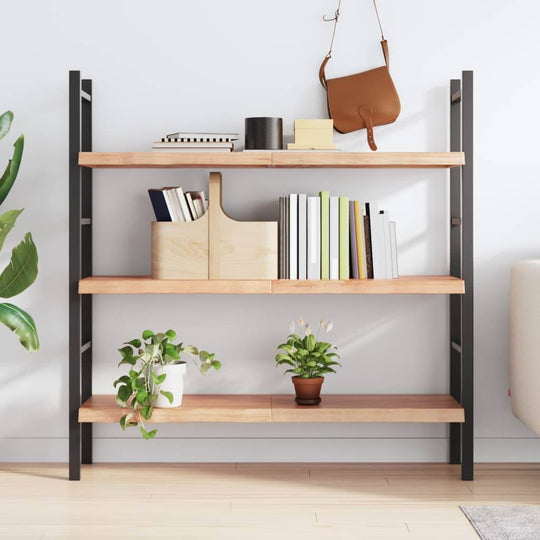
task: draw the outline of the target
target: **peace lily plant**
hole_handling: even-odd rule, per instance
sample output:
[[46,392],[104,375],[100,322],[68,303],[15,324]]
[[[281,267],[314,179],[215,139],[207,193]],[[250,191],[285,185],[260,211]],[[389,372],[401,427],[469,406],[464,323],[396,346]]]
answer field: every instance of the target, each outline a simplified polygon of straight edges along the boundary
[[276,366],[284,366],[289,368],[284,372],[293,374],[292,379],[296,393],[296,402],[303,405],[316,405],[321,402],[320,395],[321,387],[324,380],[324,375],[335,372],[335,367],[341,365],[336,361],[339,357],[336,352],[337,348],[327,341],[328,334],[333,328],[332,321],[326,323],[322,318],[315,336],[310,325],[301,318],[298,321],[298,330],[296,330],[296,321],[291,321],[289,328],[290,332],[285,343],[278,345],[278,353],[275,358]]
[[182,359],[182,355],[191,358],[203,376],[211,369],[219,370],[222,364],[215,359],[215,355],[190,345],[185,347],[183,343],[175,344],[176,332],[172,329],[161,334],[146,329],[142,334],[142,339],[137,338],[125,343],[119,350],[122,357],[119,366],[126,364],[130,366],[129,374],[122,376],[113,383],[117,390],[116,403],[123,408],[132,409],[121,417],[119,425],[123,428],[140,426],[140,430],[144,439],[151,439],[157,434],[157,429],[148,432],[143,421],[150,420],[155,407],[177,407],[181,405],[183,392],[183,380],[186,370],[186,362]]
[[[30,232],[28,232],[20,243],[12,250],[10,262],[0,275],[0,298],[11,298],[23,292],[35,281],[38,273],[38,253]],[[28,350],[33,352],[39,350],[39,338],[34,320],[29,314],[14,304],[8,303],[0,303],[0,321],[17,334],[22,345]],[[18,173],[22,157],[24,145],[24,136],[20,135],[15,141],[13,154],[0,180],[0,205],[2,205],[14,184]],[[0,251],[7,236],[13,228],[18,217],[24,209],[9,210],[0,215]],[[0,115],[0,140],[6,136],[10,129],[14,116],[10,110]]]

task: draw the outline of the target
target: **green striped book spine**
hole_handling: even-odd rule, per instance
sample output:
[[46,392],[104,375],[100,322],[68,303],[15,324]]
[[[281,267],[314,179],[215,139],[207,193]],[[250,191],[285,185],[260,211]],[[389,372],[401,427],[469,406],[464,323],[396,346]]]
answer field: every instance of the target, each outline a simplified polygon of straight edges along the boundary
[[349,279],[350,275],[349,246],[349,230],[350,226],[349,219],[349,197],[341,196],[339,198],[339,280],[345,280]]
[[320,243],[321,255],[321,279],[330,279],[330,262],[329,258],[330,252],[330,234],[329,213],[330,203],[328,191],[321,191],[319,194],[321,202],[321,239]]

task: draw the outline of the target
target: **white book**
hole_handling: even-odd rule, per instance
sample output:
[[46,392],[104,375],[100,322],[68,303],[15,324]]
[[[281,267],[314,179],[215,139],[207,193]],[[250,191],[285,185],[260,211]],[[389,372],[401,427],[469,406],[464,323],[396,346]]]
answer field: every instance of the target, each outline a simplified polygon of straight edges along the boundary
[[290,201],[289,210],[289,279],[294,280],[298,279],[298,194],[290,194],[289,197]]
[[206,210],[203,206],[202,201],[199,199],[194,199],[193,202],[195,209],[196,212],[198,217],[202,217],[206,211]]
[[168,142],[156,141],[152,144],[153,149],[164,148],[182,148],[186,149],[209,148],[227,148],[229,149],[234,148],[234,144],[231,142]]
[[208,152],[212,153],[221,152],[229,152],[233,151],[233,147],[227,147],[223,148],[219,147],[210,147],[184,148],[180,147],[172,148],[159,148],[153,147],[152,150],[154,152],[164,153],[173,152],[181,153],[200,152]]
[[390,238],[392,258],[392,277],[397,279],[398,275],[398,263],[397,244],[396,227],[396,223],[392,221],[393,222],[389,222],[390,228]]
[[392,257],[391,250],[390,233],[389,216],[388,211],[381,211],[383,227],[384,241],[385,252],[386,272],[386,279],[392,279]]
[[299,194],[298,197],[298,279],[307,280],[307,194]]
[[307,273],[308,280],[319,280],[321,267],[320,256],[320,197],[307,197],[307,219],[308,223],[307,230],[307,248],[308,252]]
[[221,139],[235,140],[239,139],[239,133],[227,132],[177,132],[166,135],[166,138],[171,139],[187,139],[197,141],[204,141],[216,139],[218,140]]
[[177,222],[181,222],[185,221],[182,214],[181,209],[177,200],[175,194],[171,188],[163,188],[162,190],[164,195],[165,201],[172,221]]
[[176,212],[180,221],[184,221],[188,222],[193,220],[190,213],[184,195],[182,187],[168,187],[164,188],[170,195],[171,199],[175,201],[175,205]]
[[335,196],[330,196],[330,203],[329,217],[330,237],[329,242],[330,250],[330,279],[339,280],[339,197]]
[[191,193],[187,192],[186,194],[185,192],[185,198],[192,216],[193,220],[198,219],[202,215],[198,213],[196,208],[192,199]]
[[373,279],[386,279],[385,257],[384,236],[382,230],[382,217],[379,212],[377,203],[369,202],[371,203],[366,203],[366,208],[369,208],[369,212],[371,235],[372,252],[373,272]]

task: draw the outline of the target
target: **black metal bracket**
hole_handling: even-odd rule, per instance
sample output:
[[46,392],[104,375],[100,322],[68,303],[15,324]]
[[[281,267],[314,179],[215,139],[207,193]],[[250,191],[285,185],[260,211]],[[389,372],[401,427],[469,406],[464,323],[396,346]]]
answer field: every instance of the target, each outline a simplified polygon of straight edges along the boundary
[[462,79],[455,79],[450,81],[450,150],[465,152],[465,166],[452,168],[450,172],[450,212],[451,218],[450,239],[450,274],[465,281],[465,294],[450,296],[450,393],[463,406],[465,414],[465,422],[450,424],[450,463],[461,464],[463,480],[474,480],[474,348],[474,333],[473,216],[473,71],[462,71]]
[[70,71],[69,76],[69,480],[80,480],[81,463],[92,463],[92,424],[86,423],[80,424],[78,420],[79,406],[92,395],[92,295],[78,295],[78,284],[80,279],[92,275],[92,169],[80,167],[78,163],[79,151],[92,151],[92,81],[88,79],[81,80],[80,71]]

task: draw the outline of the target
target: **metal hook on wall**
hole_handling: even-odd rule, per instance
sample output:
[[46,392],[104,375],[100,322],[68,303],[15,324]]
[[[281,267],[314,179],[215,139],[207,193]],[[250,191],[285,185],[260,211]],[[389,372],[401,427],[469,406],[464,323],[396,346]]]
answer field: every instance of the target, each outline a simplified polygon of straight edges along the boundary
[[328,22],[332,22],[333,20],[336,24],[341,13],[340,12],[341,0],[339,0],[338,5],[333,17],[328,17],[325,15],[323,15],[323,21]]

